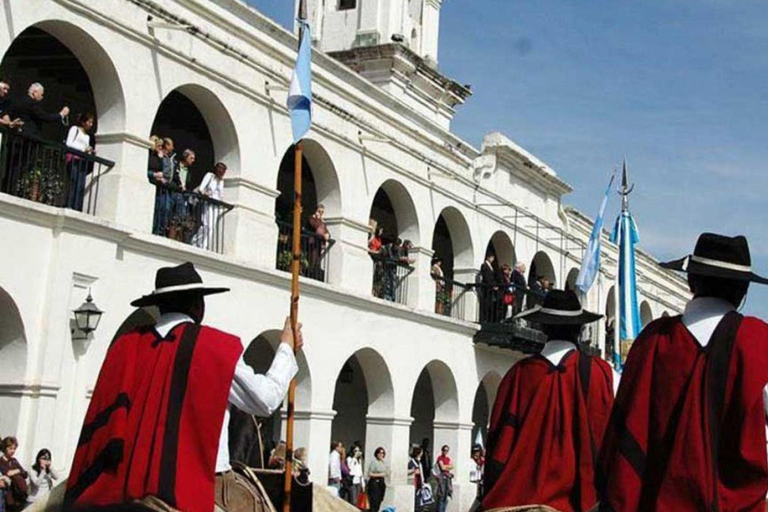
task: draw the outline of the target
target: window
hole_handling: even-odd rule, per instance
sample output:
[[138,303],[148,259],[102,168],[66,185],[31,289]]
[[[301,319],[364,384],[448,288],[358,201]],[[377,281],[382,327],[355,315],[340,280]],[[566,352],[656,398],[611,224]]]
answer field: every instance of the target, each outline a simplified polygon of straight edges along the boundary
[[357,0],[339,0],[338,9],[339,10],[346,10],[355,9]]

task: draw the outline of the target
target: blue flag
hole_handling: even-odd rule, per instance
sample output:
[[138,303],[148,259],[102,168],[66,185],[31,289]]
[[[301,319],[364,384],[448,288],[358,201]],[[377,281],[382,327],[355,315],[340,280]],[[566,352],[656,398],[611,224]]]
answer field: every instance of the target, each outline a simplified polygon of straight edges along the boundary
[[619,285],[619,300],[620,340],[634,340],[640,332],[641,328],[636,282],[635,253],[635,246],[639,241],[639,235],[634,221],[628,210],[623,210],[618,217],[610,240],[618,245],[619,253],[618,281]]
[[301,27],[301,37],[297,59],[291,82],[287,100],[287,107],[290,113],[294,143],[300,141],[308,131],[311,125],[311,106],[312,102],[311,83],[311,33],[309,25],[304,20],[298,20]]
[[611,178],[600,207],[598,215],[595,221],[588,245],[584,254],[582,263],[575,285],[586,295],[594,283],[600,268],[601,244],[601,237],[604,214],[612,184],[615,177],[615,173]]

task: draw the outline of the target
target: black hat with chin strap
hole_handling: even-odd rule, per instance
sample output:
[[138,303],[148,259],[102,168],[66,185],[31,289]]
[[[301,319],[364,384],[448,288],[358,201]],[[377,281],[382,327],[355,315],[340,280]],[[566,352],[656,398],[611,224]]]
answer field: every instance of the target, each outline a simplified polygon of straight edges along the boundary
[[659,264],[664,268],[704,276],[742,281],[746,281],[764,284],[768,284],[768,278],[762,277],[752,272],[751,259],[747,239],[743,236],[730,237],[712,233],[704,233],[699,236],[693,254],[668,262]]
[[173,298],[191,294],[201,296],[227,292],[230,288],[216,287],[207,287],[203,285],[202,279],[192,263],[187,262],[175,267],[160,268],[157,272],[155,282],[155,288],[153,292],[131,302],[131,306],[138,307],[151,306]]
[[590,312],[583,309],[575,293],[569,290],[552,290],[547,293],[541,306],[537,306],[519,314],[514,317],[524,319],[530,322],[548,325],[581,325],[593,322],[602,318],[602,315]]

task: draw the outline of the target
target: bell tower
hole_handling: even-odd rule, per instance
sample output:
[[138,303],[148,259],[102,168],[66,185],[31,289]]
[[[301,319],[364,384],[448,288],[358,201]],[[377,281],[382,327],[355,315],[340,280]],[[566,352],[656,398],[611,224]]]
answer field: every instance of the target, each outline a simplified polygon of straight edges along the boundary
[[324,52],[336,52],[391,43],[401,43],[433,67],[437,66],[440,10],[443,0],[308,0],[308,15],[317,47]]

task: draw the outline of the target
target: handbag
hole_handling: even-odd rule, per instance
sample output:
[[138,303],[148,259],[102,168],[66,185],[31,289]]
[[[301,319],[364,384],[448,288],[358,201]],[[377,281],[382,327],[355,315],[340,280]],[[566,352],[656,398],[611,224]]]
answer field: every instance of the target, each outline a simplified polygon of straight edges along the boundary
[[423,484],[420,488],[416,490],[416,507],[423,507],[436,503],[431,489],[429,485]]
[[367,510],[370,508],[368,496],[366,492],[361,492],[358,496],[356,504],[356,507],[361,510]]

